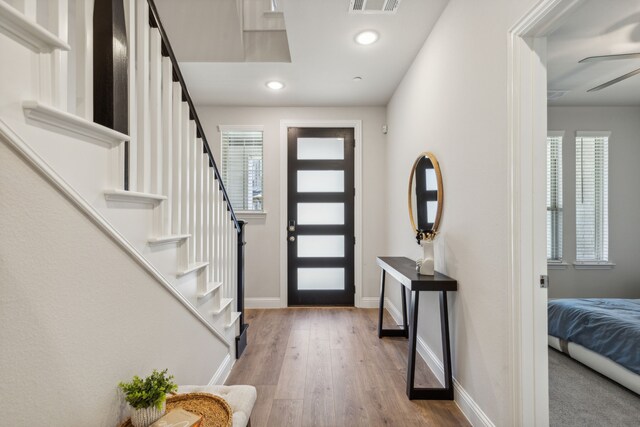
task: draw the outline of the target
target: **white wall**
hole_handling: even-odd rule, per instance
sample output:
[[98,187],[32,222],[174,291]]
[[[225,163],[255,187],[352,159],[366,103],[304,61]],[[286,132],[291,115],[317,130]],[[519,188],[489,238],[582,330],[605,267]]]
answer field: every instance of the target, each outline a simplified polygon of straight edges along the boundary
[[0,330],[0,411],[5,422],[10,425],[114,425],[126,414],[117,389],[117,383],[134,375],[147,375],[155,368],[169,370],[180,384],[206,384],[211,380],[226,354],[226,347],[198,320],[186,311],[180,302],[143,270],[114,242],[4,144],[0,143],[0,322],[3,326]]
[[[640,298],[640,228],[638,224],[640,217],[640,193],[637,188],[640,180],[640,107],[548,107],[548,126],[550,130],[565,131],[563,142],[563,194],[564,198],[563,249],[564,260],[570,265],[565,270],[549,270],[550,283],[549,298],[588,297]],[[575,216],[576,202],[575,131],[612,131],[609,141],[609,259],[617,265],[612,270],[577,270],[571,265],[575,260]]]
[[386,109],[382,107],[326,108],[254,108],[198,106],[198,113],[205,129],[206,134],[216,153],[216,159],[220,159],[220,136],[216,125],[264,125],[264,207],[267,212],[266,219],[250,218],[246,230],[246,296],[250,305],[261,306],[277,304],[273,299],[280,298],[280,227],[286,223],[285,213],[280,212],[280,199],[287,196],[280,194],[280,176],[287,171],[280,158],[280,121],[289,119],[305,121],[320,120],[361,120],[363,129],[362,141],[363,155],[363,294],[365,298],[378,296],[378,274],[375,263],[375,257],[383,253],[384,247],[385,206],[384,183],[384,171],[386,164],[384,157],[386,137],[381,130],[386,118]]
[[[459,292],[449,293],[454,376],[486,415],[498,426],[510,426],[511,393],[509,373],[508,260],[509,192],[507,109],[507,36],[509,27],[533,4],[533,0],[490,0],[485,1],[451,0],[388,105],[389,130],[386,154],[387,231],[388,235],[387,254],[417,258],[421,254],[411,231],[407,214],[406,188],[411,165],[421,151],[432,151],[438,159],[443,173],[445,197],[441,234],[436,243],[436,268],[459,281]],[[435,353],[441,355],[439,312],[437,295],[422,295],[418,334]],[[390,285],[388,294],[399,308],[399,293],[395,285]]]

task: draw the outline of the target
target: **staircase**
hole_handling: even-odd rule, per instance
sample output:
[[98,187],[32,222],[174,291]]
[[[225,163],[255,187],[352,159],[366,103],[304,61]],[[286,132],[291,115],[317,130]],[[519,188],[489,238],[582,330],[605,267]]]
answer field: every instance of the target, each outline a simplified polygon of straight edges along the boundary
[[34,0],[0,1],[0,45],[5,60],[1,66],[0,141],[22,155],[116,242],[135,262],[173,295],[185,308],[211,331],[212,336],[232,359],[239,357],[246,344],[246,326],[243,322],[243,222],[236,218],[207,139],[170,44],[152,0],[59,0],[44,2]]

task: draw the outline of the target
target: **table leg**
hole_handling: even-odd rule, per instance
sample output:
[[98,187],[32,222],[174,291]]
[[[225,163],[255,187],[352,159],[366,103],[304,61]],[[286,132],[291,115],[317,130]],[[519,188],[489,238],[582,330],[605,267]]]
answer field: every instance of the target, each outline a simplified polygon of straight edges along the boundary
[[385,286],[385,270],[381,268],[380,291],[379,312],[378,335],[381,339],[383,335],[383,316],[384,308]]
[[402,308],[403,324],[403,328],[405,335],[406,338],[410,337],[409,336],[409,328],[407,314],[406,292],[404,286],[401,286]]
[[453,399],[453,388],[452,379],[451,358],[448,312],[447,295],[447,291],[441,291],[440,296],[441,331],[442,339],[443,359],[444,371],[445,389],[449,390],[451,395],[451,399]]
[[419,292],[415,291],[411,291],[410,310],[409,337],[408,362],[407,375],[407,396],[411,399],[414,391],[416,350],[417,340],[418,313],[419,301]]
[[419,301],[419,292],[412,290],[410,303],[409,344],[408,366],[407,377],[407,394],[410,399],[437,400],[453,400],[454,396],[452,377],[451,360],[447,298],[446,291],[440,292],[440,312],[444,373],[444,387],[434,388],[415,388],[415,368],[417,336]]
[[[408,334],[406,318],[404,316],[405,322],[403,329],[385,329],[383,326],[384,304],[385,286],[385,270],[383,269],[381,270],[379,312],[378,323],[378,338],[387,337],[408,337]],[[405,313],[404,307],[406,304],[404,289],[401,284],[403,291],[403,310]]]

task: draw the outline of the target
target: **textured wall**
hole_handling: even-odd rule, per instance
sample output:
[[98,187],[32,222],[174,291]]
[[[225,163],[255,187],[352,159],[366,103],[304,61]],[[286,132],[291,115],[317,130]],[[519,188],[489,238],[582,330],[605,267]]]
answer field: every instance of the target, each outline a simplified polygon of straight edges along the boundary
[[180,384],[205,384],[210,381],[226,354],[226,347],[170,294],[138,265],[116,244],[0,140],[0,325],[0,411],[7,425],[72,425],[115,426],[122,417],[124,406],[116,389],[117,383],[135,374],[146,375],[154,368],[168,368]]

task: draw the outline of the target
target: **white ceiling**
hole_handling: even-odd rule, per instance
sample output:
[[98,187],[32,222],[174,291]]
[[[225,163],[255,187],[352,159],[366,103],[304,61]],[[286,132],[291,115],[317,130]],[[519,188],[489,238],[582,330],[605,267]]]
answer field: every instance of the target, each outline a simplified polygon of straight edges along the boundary
[[[255,106],[349,106],[386,105],[437,20],[448,0],[402,0],[396,14],[352,14],[348,12],[349,0],[278,0],[283,11],[292,62],[181,62],[181,68],[194,101],[199,104]],[[162,17],[179,59],[182,53],[176,48],[186,39],[189,43],[207,44],[207,38],[197,26],[171,23],[177,19],[171,13]],[[359,46],[354,41],[355,34],[364,29],[374,29],[380,33],[379,42],[369,46]],[[270,80],[280,80],[286,85],[285,89],[275,92],[266,88],[265,83]],[[202,0],[184,0],[179,4],[187,10],[202,5]],[[352,80],[356,75],[363,78],[358,82]],[[264,0],[266,11],[270,0]]]
[[568,90],[569,92],[557,100],[549,100],[549,105],[609,105],[613,106],[640,105],[640,74],[609,87],[596,92],[587,93],[587,90],[634,70],[640,68],[640,59],[632,59],[578,64],[581,59],[591,56],[640,52],[640,0],[588,0],[571,14],[563,24],[548,37],[548,90]]

